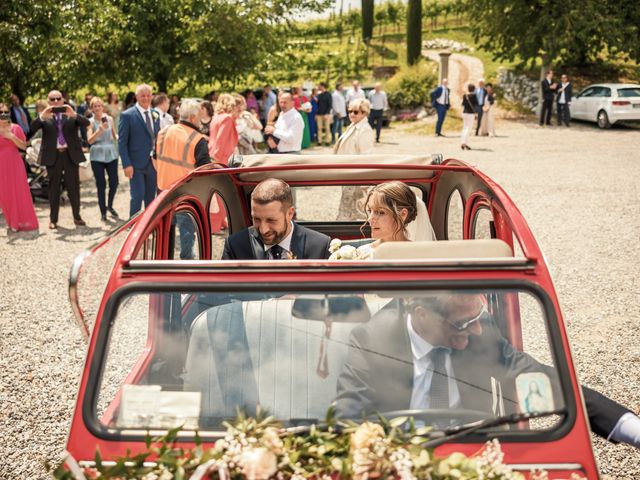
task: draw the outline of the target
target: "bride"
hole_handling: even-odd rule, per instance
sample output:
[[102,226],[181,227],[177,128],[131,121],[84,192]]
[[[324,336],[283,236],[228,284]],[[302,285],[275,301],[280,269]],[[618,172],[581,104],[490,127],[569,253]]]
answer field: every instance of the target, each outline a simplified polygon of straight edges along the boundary
[[[435,235],[433,231],[425,204],[414,193],[405,183],[398,181],[390,181],[375,186],[369,190],[365,201],[367,216],[367,223],[371,228],[371,236],[375,241],[360,246],[356,249],[355,258],[360,259],[373,258],[377,247],[384,242],[393,241],[421,241],[435,240]],[[331,254],[330,260],[341,258],[338,249]]]

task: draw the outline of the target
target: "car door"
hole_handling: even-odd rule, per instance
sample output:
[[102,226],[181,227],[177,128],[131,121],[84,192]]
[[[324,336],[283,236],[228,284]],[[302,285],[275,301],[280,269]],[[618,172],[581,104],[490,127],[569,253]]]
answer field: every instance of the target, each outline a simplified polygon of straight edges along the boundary
[[583,120],[587,120],[587,106],[591,100],[591,96],[595,93],[595,87],[588,87],[580,92],[573,100],[571,106],[571,114],[572,118]]

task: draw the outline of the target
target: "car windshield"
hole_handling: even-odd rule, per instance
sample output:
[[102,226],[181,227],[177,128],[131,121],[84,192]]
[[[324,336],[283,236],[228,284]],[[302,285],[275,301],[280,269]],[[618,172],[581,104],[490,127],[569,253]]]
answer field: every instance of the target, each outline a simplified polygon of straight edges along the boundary
[[636,87],[632,88],[624,88],[618,89],[618,97],[640,97],[640,87]]
[[[322,422],[333,404],[337,418],[360,420],[379,413],[390,418],[408,414],[418,422],[443,428],[520,412],[540,413],[562,410],[566,404],[558,370],[558,356],[554,351],[551,331],[544,304],[532,291],[501,290],[418,290],[408,285],[400,290],[386,291],[363,289],[338,293],[334,291],[249,293],[179,291],[127,294],[115,306],[113,322],[101,324],[101,334],[107,337],[105,355],[95,354],[93,367],[97,381],[86,398],[95,400],[90,411],[102,428],[129,430],[182,427],[187,430],[220,431],[224,421],[234,418],[239,410],[254,415],[258,405],[288,426]],[[494,433],[520,435],[556,428],[564,417],[554,416],[493,427]]]

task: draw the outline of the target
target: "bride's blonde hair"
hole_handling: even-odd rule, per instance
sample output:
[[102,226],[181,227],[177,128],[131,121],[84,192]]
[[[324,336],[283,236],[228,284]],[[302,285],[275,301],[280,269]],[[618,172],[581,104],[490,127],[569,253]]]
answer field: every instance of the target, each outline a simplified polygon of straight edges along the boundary
[[[397,228],[393,236],[395,237],[402,232],[406,238],[408,234],[406,226],[411,222],[416,219],[417,213],[416,197],[413,191],[404,183],[400,181],[390,181],[376,185],[370,189],[365,200],[365,212],[371,198],[374,204],[390,212]],[[403,220],[401,214],[402,209],[406,209],[408,213],[406,219]],[[363,231],[368,222],[367,222],[360,228]]]

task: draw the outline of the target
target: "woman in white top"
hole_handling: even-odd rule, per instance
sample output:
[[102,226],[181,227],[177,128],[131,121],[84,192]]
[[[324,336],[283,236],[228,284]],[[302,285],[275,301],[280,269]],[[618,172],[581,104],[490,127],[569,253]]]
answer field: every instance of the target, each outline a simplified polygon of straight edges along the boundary
[[371,106],[369,101],[365,99],[357,99],[350,102],[348,113],[351,123],[344,133],[339,138],[334,147],[334,153],[339,154],[362,154],[372,152],[374,147],[374,133],[368,121],[368,118]]

